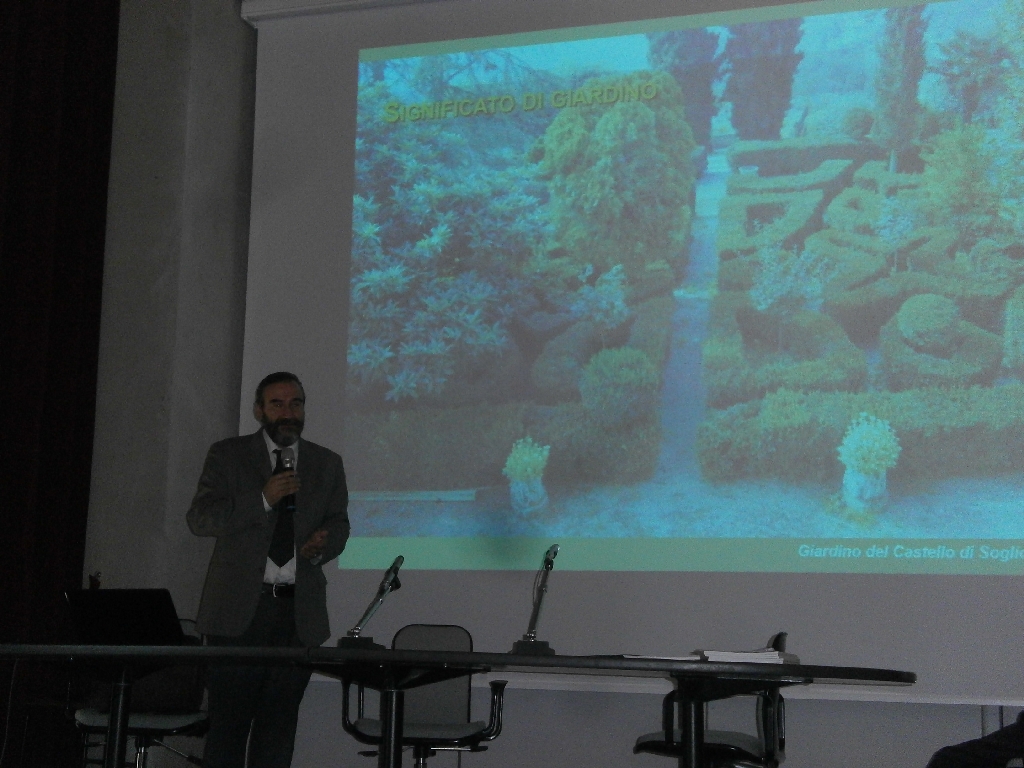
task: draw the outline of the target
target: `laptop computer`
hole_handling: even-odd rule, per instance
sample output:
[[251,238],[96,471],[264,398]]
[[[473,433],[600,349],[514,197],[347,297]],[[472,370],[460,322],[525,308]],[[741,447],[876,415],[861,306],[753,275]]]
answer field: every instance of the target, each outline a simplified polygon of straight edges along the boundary
[[65,592],[65,596],[69,607],[77,644],[86,645],[180,645],[187,642],[168,589],[89,589]]

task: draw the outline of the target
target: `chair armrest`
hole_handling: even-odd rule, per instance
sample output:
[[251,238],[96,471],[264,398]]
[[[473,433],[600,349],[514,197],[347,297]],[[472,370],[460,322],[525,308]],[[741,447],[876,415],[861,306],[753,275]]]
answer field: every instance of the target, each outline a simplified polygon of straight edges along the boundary
[[[342,720],[343,729],[348,733],[358,739],[365,738],[365,735],[356,728],[355,724],[350,715],[350,694],[351,682],[343,679]],[[357,720],[364,718],[364,699],[365,691],[363,685],[357,685]]]
[[487,741],[495,739],[501,733],[502,727],[502,718],[503,696],[508,680],[495,680],[490,682],[491,698],[490,715],[487,727],[481,734],[481,740]]

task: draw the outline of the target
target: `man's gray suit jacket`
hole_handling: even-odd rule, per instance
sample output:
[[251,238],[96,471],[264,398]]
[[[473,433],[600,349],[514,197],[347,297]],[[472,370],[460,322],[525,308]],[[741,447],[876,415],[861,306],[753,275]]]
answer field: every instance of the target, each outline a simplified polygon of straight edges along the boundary
[[[241,635],[252,621],[260,597],[267,556],[277,517],[276,509],[266,513],[262,491],[273,470],[262,430],[252,435],[231,438],[215,443],[209,450],[194,499],[186,516],[189,527],[195,535],[216,537],[216,544],[210,561],[197,620],[197,628],[201,633],[231,637]],[[315,564],[297,554],[295,593],[295,623],[300,642],[307,647],[320,646],[330,635],[326,601],[326,578],[321,568],[342,553],[351,530],[347,514],[348,495],[342,459],[337,453],[302,439],[298,448],[300,488],[297,493],[294,526],[296,551],[320,528],[329,531],[322,558]]]

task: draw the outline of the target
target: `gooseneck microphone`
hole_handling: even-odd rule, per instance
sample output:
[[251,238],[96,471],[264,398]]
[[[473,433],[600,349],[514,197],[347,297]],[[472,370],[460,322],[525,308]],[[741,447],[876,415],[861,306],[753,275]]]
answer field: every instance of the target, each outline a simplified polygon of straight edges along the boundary
[[388,594],[401,588],[401,583],[398,577],[399,570],[404,562],[404,557],[399,555],[385,573],[375,596],[356,625],[350,629],[345,637],[340,638],[337,642],[337,647],[360,648],[385,648],[385,646],[373,642],[372,637],[362,637],[361,633],[364,627],[383,603]]
[[554,655],[555,651],[544,641],[536,640],[536,629],[539,619],[544,597],[547,591],[547,581],[554,564],[554,560],[559,551],[559,546],[555,543],[546,551],[540,568],[534,580],[533,603],[528,629],[521,640],[515,642],[510,653],[525,655]]
[[557,555],[559,551],[559,544],[554,544],[546,551],[542,565],[542,569],[549,571],[553,569],[554,559]]

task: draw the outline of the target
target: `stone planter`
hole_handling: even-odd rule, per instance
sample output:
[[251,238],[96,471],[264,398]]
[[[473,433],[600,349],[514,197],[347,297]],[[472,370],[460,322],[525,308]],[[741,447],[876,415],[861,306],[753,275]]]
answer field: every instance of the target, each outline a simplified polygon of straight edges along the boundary
[[873,474],[866,474],[850,469],[846,469],[843,479],[843,501],[848,508],[862,512],[877,510],[884,505],[887,497],[887,473]]
[[539,510],[547,506],[548,502],[548,496],[541,477],[522,479],[510,479],[510,489],[511,503],[514,510],[522,515]]

